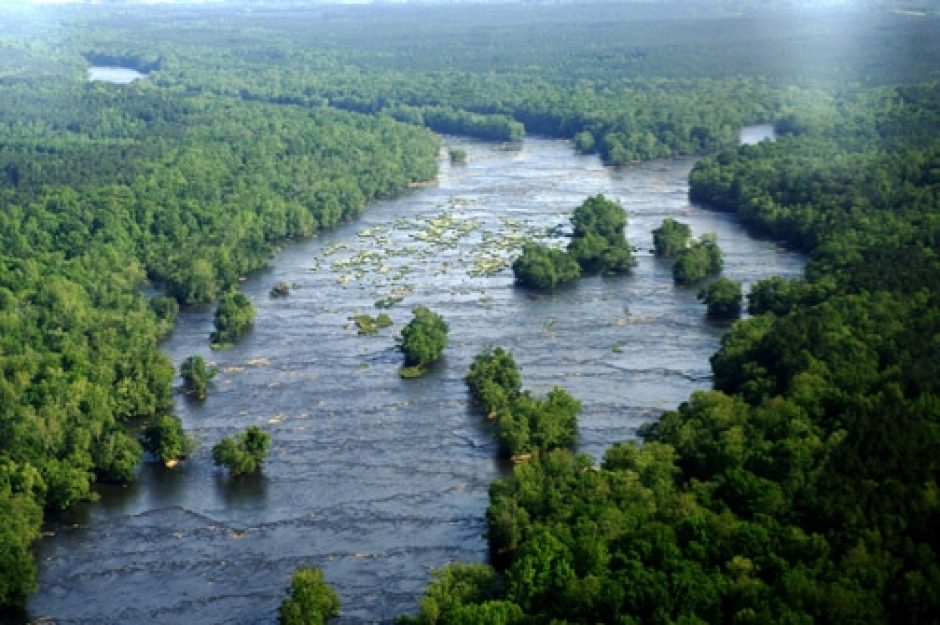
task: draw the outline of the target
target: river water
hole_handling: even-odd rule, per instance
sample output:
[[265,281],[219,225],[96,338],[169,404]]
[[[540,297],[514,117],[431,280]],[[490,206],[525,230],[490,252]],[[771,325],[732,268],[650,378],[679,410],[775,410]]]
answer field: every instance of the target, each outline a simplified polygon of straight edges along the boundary
[[145,79],[146,75],[134,69],[130,68],[114,66],[90,66],[88,72],[88,80],[91,82],[101,81],[117,84],[128,84],[141,79]]
[[[709,358],[726,328],[707,321],[694,289],[674,287],[668,264],[650,255],[651,231],[667,216],[690,223],[695,234],[715,232],[725,255],[725,276],[748,283],[770,275],[798,275],[803,258],[745,233],[733,216],[689,205],[687,177],[694,160],[659,161],[621,169],[603,167],[596,157],[575,155],[566,141],[528,139],[517,152],[463,139],[447,139],[445,144],[468,152],[466,165],[443,163],[437,184],[373,205],[358,222],[283,249],[268,269],[242,284],[258,311],[254,332],[229,351],[211,352],[212,310],[185,312],[164,349],[177,365],[190,354],[200,354],[222,369],[202,404],[179,396],[176,408],[187,429],[199,437],[202,447],[175,472],[146,464],[135,486],[103,489],[101,501],[77,508],[69,518],[54,522],[40,545],[40,589],[31,602],[31,616],[51,616],[59,623],[273,623],[291,573],[299,565],[319,565],[342,597],[342,623],[387,622],[396,615],[414,611],[431,569],[452,560],[485,561],[484,520],[488,484],[502,473],[489,427],[468,403],[463,377],[474,355],[489,343],[509,348],[521,367],[525,386],[541,392],[560,384],[582,400],[581,449],[599,458],[609,444],[633,437],[637,426],[710,384]],[[584,197],[598,192],[619,200],[629,212],[628,239],[640,249],[635,275],[615,278],[589,277],[551,296],[513,288],[510,269],[489,275],[524,237],[564,223]],[[394,338],[415,305],[428,305],[449,321],[451,344],[443,361],[421,380],[401,380]],[[258,423],[273,435],[273,448],[262,475],[234,480],[212,466],[209,450],[216,441]],[[388,311],[396,324],[373,336],[359,336],[348,320],[353,314],[379,312],[372,303],[391,296],[404,299]],[[289,297],[272,299],[267,291],[280,280],[294,285]]]

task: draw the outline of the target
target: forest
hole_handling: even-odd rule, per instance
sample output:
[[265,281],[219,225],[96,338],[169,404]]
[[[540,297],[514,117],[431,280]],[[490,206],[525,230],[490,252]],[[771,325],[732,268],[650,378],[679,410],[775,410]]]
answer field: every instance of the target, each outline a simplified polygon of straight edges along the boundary
[[[737,13],[724,6],[702,15],[672,6],[616,4],[461,8],[463,19],[452,19],[453,7],[307,7],[261,11],[249,5],[168,9],[159,20],[139,6],[114,14],[84,6],[0,11],[0,118],[0,609],[21,611],[37,584],[34,551],[45,514],[94,497],[96,483],[133,481],[140,461],[185,457],[189,443],[172,416],[174,367],[158,348],[180,308],[223,300],[217,343],[233,342],[252,322],[237,303],[239,279],[264,267],[282,244],[358,218],[372,200],[394,196],[436,175],[440,131],[517,144],[527,134],[571,139],[573,148],[616,167],[658,158],[702,156],[691,173],[691,199],[715,210],[734,211],[749,228],[809,255],[804,278],[763,280],[747,293],[747,318],[733,323],[711,361],[713,385],[643,426],[636,441],[616,442],[598,461],[575,451],[578,401],[559,388],[543,399],[524,391],[511,354],[497,346],[481,354],[466,378],[473,399],[494,418],[501,454],[531,456],[491,486],[486,517],[490,564],[450,564],[435,573],[416,614],[402,623],[937,623],[940,613],[940,388],[940,18],[934,12],[915,17],[884,8],[822,9],[785,20],[782,8]],[[634,261],[623,237],[624,216],[613,212],[602,229],[583,228],[573,242],[596,237],[602,250],[574,261],[562,250],[526,246],[522,256],[548,267],[537,286],[550,289],[587,271],[627,271]],[[221,444],[215,456],[235,474],[257,471],[272,441],[254,429]],[[87,66],[101,61],[146,71],[148,79],[123,86],[86,82]],[[774,122],[778,140],[738,148],[738,128],[751,122]],[[679,247],[663,240],[664,255],[699,254],[714,272],[721,265],[706,237],[685,250],[686,232]],[[406,363],[435,360],[446,343],[446,323],[429,354]],[[834,36],[848,34],[866,45],[829,46]]]

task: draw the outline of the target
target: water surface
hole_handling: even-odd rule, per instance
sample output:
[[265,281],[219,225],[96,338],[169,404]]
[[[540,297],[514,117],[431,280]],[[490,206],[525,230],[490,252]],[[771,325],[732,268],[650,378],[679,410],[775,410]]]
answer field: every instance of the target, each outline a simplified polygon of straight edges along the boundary
[[145,79],[147,75],[131,68],[112,66],[90,66],[88,72],[88,78],[89,82],[102,81],[117,84],[128,84],[137,80]]
[[[468,403],[463,377],[474,355],[488,344],[502,345],[514,353],[527,387],[543,391],[560,384],[582,400],[581,449],[599,458],[609,444],[633,437],[638,426],[710,384],[709,359],[726,327],[708,322],[694,289],[673,286],[669,264],[650,255],[651,231],[667,216],[689,222],[696,234],[715,232],[725,255],[725,275],[748,284],[769,275],[798,275],[802,257],[745,233],[734,216],[689,205],[687,177],[694,160],[659,161],[620,169],[603,167],[596,157],[575,155],[566,141],[527,139],[519,151],[503,151],[488,143],[448,138],[445,147],[466,149],[468,163],[454,166],[443,159],[437,184],[372,206],[359,221],[312,240],[287,246],[265,271],[242,284],[258,311],[255,330],[230,351],[210,351],[211,310],[184,313],[164,349],[177,365],[193,353],[215,362],[221,371],[202,404],[178,397],[177,410],[187,428],[199,437],[202,447],[176,472],[145,465],[137,485],[104,491],[100,502],[80,508],[40,544],[40,590],[30,603],[33,616],[51,616],[59,623],[273,623],[292,570],[299,565],[320,565],[343,599],[342,624],[387,622],[400,613],[414,611],[431,569],[452,560],[485,561],[484,520],[488,485],[500,472],[490,428]],[[639,248],[635,275],[615,278],[589,277],[551,296],[514,288],[509,269],[487,275],[524,238],[565,222],[585,196],[598,193],[619,200],[629,212],[628,239]],[[443,361],[423,379],[406,381],[397,376],[401,360],[394,338],[416,305],[428,305],[449,321],[451,345]],[[261,476],[233,480],[212,466],[209,450],[215,442],[254,423],[273,434],[273,450]],[[389,312],[396,325],[374,336],[358,336],[348,318],[359,313],[376,314],[375,300],[403,297]],[[290,297],[272,299],[268,289],[281,280],[293,285]]]
[[761,124],[759,125],[747,126],[741,129],[739,137],[741,145],[753,145],[766,140],[773,141],[776,139],[776,133],[773,124]]

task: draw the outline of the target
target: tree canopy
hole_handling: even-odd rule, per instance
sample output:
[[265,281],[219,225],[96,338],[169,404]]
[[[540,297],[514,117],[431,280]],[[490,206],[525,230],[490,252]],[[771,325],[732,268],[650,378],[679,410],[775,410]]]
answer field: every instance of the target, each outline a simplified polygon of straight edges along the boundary
[[705,235],[692,242],[687,246],[677,252],[675,262],[672,269],[674,282],[680,285],[687,285],[702,281],[710,275],[720,272],[723,266],[721,250],[716,241],[714,235]]
[[710,283],[698,293],[698,298],[706,304],[708,316],[715,319],[734,319],[740,316],[741,310],[742,292],[741,283],[725,278],[718,278]]
[[626,214],[624,210],[619,204],[600,195],[589,197],[576,208],[571,218],[573,229],[573,236],[567,251],[576,259],[583,273],[628,273],[636,263],[632,251],[625,238]]
[[315,567],[299,567],[292,575],[288,595],[281,604],[279,610],[279,625],[321,625],[340,615],[340,598],[334,589],[325,581],[323,571]]
[[199,356],[190,356],[180,365],[180,374],[183,380],[185,391],[198,399],[204,399],[207,395],[207,387],[209,382],[217,373],[217,369],[213,367],[208,366],[203,358]]
[[666,258],[674,258],[683,250],[687,247],[691,238],[691,229],[689,225],[670,218],[665,218],[660,227],[652,231],[654,244],[654,248],[656,255]]
[[400,349],[405,355],[405,367],[422,368],[439,359],[448,344],[448,325],[441,316],[425,307],[418,307],[413,310],[413,318],[401,331],[401,338]]
[[521,373],[516,366],[512,355],[500,347],[486,349],[476,356],[465,380],[473,398],[483,409],[487,416],[495,419],[496,435],[501,453],[507,457],[520,457],[540,451],[573,447],[577,438],[577,416],[581,409],[581,403],[561,387],[554,387],[545,398],[536,398],[530,392],[521,390]]
[[141,442],[144,450],[150,453],[157,459],[169,467],[173,466],[176,462],[187,457],[194,450],[195,442],[183,429],[182,424],[176,416],[163,414],[154,416],[145,428],[141,437]]
[[227,468],[233,477],[257,472],[270,451],[272,436],[257,426],[248,426],[243,432],[232,437],[225,437],[213,446],[212,451],[213,463]]
[[529,242],[524,245],[520,256],[514,260],[512,267],[516,282],[523,286],[543,290],[554,290],[559,286],[577,279],[580,275],[580,269],[577,261],[564,251],[544,244]]

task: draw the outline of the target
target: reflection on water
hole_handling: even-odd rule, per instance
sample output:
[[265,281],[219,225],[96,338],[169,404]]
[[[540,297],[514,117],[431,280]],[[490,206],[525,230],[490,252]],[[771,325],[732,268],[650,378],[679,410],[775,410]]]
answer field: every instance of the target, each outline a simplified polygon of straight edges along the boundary
[[[518,152],[499,151],[490,144],[449,138],[446,145],[467,151],[468,164],[454,167],[444,160],[438,184],[371,207],[359,222],[284,249],[269,269],[242,284],[258,311],[254,331],[230,351],[209,350],[212,310],[184,312],[165,348],[176,364],[196,353],[220,367],[206,402],[177,401],[177,412],[202,443],[191,459],[174,472],[146,465],[136,486],[102,491],[102,501],[80,509],[84,517],[52,524],[54,535],[40,544],[41,587],[30,606],[34,616],[47,615],[62,623],[273,623],[292,570],[302,564],[321,566],[343,600],[342,624],[384,621],[415,609],[431,569],[452,560],[485,560],[484,519],[488,485],[501,472],[489,426],[468,404],[463,377],[474,355],[488,344],[503,345],[515,354],[527,387],[542,391],[561,384],[582,400],[581,449],[598,457],[609,444],[632,437],[637,427],[711,382],[708,360],[725,328],[709,323],[694,289],[673,286],[669,264],[650,255],[651,231],[667,216],[689,222],[696,234],[715,232],[725,255],[725,275],[748,284],[767,275],[796,275],[804,263],[799,256],[745,234],[734,216],[689,205],[687,179],[693,160],[659,161],[621,169],[604,168],[595,157],[575,155],[566,141],[529,139]],[[601,192],[623,203],[629,213],[628,239],[640,249],[635,275],[615,278],[591,277],[549,296],[513,288],[511,272],[500,268],[523,239],[564,223],[585,196]],[[417,304],[430,306],[449,321],[451,344],[443,361],[421,380],[401,381],[395,336]],[[209,450],[216,441],[255,423],[272,433],[274,447],[261,477],[232,479],[212,465]],[[377,314],[374,302],[402,300],[387,311],[396,324],[372,336],[359,336],[348,318],[359,313]],[[267,291],[280,280],[294,285],[289,297],[272,299]]]

